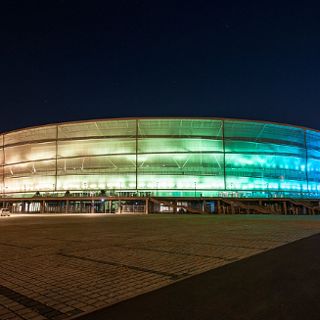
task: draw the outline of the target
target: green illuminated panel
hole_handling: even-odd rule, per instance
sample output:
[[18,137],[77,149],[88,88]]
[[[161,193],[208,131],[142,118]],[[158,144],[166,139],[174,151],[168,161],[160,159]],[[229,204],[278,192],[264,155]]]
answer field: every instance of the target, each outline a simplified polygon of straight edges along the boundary
[[5,163],[8,164],[17,163],[21,162],[34,161],[46,159],[54,159],[56,156],[56,146],[55,142],[48,142],[44,143],[36,143],[20,145],[5,148]]
[[302,129],[288,126],[259,122],[240,121],[230,120],[224,120],[224,136],[226,139],[233,138],[238,138],[238,140],[245,139],[249,139],[256,142],[261,141],[272,142],[285,143],[289,145],[297,145],[303,148],[305,143],[304,142],[304,130]]
[[191,175],[195,174],[200,175],[223,175],[223,154],[192,154],[166,154],[138,155],[138,173],[144,174],[145,173],[172,174]]
[[194,191],[199,191],[205,189],[215,190],[224,189],[224,185],[223,176],[206,176],[190,175],[186,176],[180,175],[167,175],[163,174],[159,175],[149,175],[145,174],[143,175],[139,175],[138,180],[138,188],[146,190],[159,190],[163,189],[172,190],[182,190],[187,189]]
[[178,138],[145,138],[138,140],[138,153],[148,153],[171,152],[223,152],[223,141],[221,140],[204,139],[184,138],[176,139]]
[[305,157],[305,149],[300,147],[289,145],[270,143],[265,143],[253,141],[229,140],[225,140],[225,151],[232,153],[232,152],[237,153],[257,153],[262,155],[264,154],[268,154],[272,153],[281,154],[296,155],[301,157]]
[[120,173],[124,174],[131,173],[136,171],[136,159],[135,155],[125,155],[121,156],[107,156],[87,157],[64,159],[58,159],[58,175],[75,174],[97,174]]
[[127,190],[136,188],[136,178],[135,174],[127,174],[123,175],[117,174],[109,174],[105,175],[97,174],[92,174],[88,175],[84,174],[81,175],[77,173],[76,175],[68,175],[64,176],[62,175],[58,176],[57,181],[57,186],[59,190],[80,190],[84,191],[97,190]]
[[5,178],[5,191],[6,193],[15,192],[26,192],[47,191],[54,190],[55,186],[55,176],[43,176],[33,175],[28,177],[12,178]]
[[142,119],[138,121],[138,132],[139,136],[164,136],[162,135],[170,136],[191,136],[214,137],[222,137],[222,122],[221,120],[179,119]]
[[56,137],[56,126],[42,126],[44,127],[31,128],[20,130],[5,134],[4,137],[4,144],[7,145],[26,142],[25,143],[47,140],[54,140]]
[[136,120],[96,120],[98,121],[93,121],[78,123],[73,123],[63,124],[59,125],[58,130],[58,135],[59,139],[72,138],[76,138],[112,136],[136,136]]
[[80,140],[62,141],[58,141],[58,157],[65,157],[88,156],[101,155],[114,154],[118,154],[135,153],[136,147],[136,140],[131,138],[113,138],[109,139]]
[[40,176],[47,175],[55,175],[56,168],[56,164],[55,160],[43,160],[41,161],[29,162],[17,164],[7,165],[4,166],[4,173],[5,177],[17,177],[28,176],[33,175],[31,176],[42,175]]
[[285,191],[289,191],[302,192],[307,191],[307,183],[304,181],[293,180],[283,179],[262,178],[248,177],[238,177],[228,176],[226,181],[227,189],[232,190],[237,190],[241,191],[250,190],[259,190],[280,192]]

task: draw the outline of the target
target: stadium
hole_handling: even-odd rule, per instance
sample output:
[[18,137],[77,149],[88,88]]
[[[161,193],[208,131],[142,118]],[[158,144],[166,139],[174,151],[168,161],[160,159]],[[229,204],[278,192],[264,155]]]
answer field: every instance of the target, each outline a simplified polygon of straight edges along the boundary
[[184,212],[238,213],[245,212],[278,213],[318,213],[320,194],[320,132],[312,129],[284,124],[246,120],[210,118],[137,118],[103,119],[52,124],[15,130],[1,134],[0,161],[2,168],[0,187],[3,206],[8,206],[15,212]]

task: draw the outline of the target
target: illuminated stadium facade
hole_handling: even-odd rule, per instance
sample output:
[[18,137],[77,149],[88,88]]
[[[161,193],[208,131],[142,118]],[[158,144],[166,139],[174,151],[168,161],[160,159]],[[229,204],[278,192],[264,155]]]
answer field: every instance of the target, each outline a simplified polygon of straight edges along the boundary
[[268,122],[211,118],[128,118],[124,119],[105,119],[55,124],[28,128],[1,134],[0,161],[3,170],[0,184],[3,199],[24,198],[39,196],[86,196],[93,193],[105,196],[136,196],[181,198],[185,197],[204,198],[237,198],[258,199],[275,198],[320,199],[320,132],[312,129]]

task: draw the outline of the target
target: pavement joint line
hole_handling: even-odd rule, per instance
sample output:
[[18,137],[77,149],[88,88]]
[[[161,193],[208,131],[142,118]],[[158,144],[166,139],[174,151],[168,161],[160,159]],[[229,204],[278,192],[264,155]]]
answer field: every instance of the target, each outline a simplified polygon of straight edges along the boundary
[[204,255],[198,254],[194,254],[182,252],[166,250],[152,248],[138,247],[133,247],[116,245],[116,246],[113,247],[118,247],[126,249],[130,249],[135,250],[135,249],[153,252],[159,252],[177,255],[187,256],[194,257],[212,258],[221,260],[231,262],[235,260],[234,258],[225,258],[218,256]]
[[[209,245],[211,246],[224,248],[227,247],[241,249],[245,249],[262,250],[260,249],[265,250],[269,248],[270,247],[259,247],[245,246],[241,245],[241,246],[225,244],[220,244],[208,243],[194,242],[191,244],[205,245]],[[280,245],[283,245],[283,243],[291,243],[289,242],[291,241],[287,242],[288,241],[283,242],[275,241],[272,243],[276,243]],[[233,240],[232,238],[231,240]]]
[[[0,295],[1,295],[25,307],[29,308],[33,311],[34,311],[48,319],[56,319],[57,317],[62,318],[63,315],[68,316],[68,314],[65,314],[58,310],[42,303],[38,301],[26,296],[11,289],[2,285],[0,285]],[[75,308],[73,308],[72,312],[73,314],[78,313],[82,313],[82,310]]]
[[[86,241],[80,240],[78,240],[68,239],[69,244],[70,242],[79,243],[86,243]],[[47,240],[60,241],[65,241],[65,239],[53,238],[49,237],[51,238],[43,238]]]
[[13,247],[17,248],[24,249],[32,250],[34,248],[24,246],[18,245],[7,243],[0,242],[0,245]]
[[149,269],[141,267],[133,266],[119,263],[111,261],[107,261],[98,259],[93,259],[91,258],[78,256],[69,254],[59,253],[59,255],[70,258],[78,259],[98,263],[121,267],[137,271],[149,273],[158,275],[168,277],[172,280],[178,280],[178,279],[190,276],[188,273],[184,273],[180,275],[172,273],[165,272],[154,270]]

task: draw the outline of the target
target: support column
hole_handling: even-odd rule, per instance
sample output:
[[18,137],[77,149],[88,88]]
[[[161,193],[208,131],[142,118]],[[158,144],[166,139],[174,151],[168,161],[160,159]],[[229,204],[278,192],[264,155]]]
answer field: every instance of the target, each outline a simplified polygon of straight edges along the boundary
[[44,213],[45,209],[45,202],[43,199],[40,203],[40,213]]
[[121,200],[119,200],[118,203],[118,213],[121,213]]
[[217,203],[217,214],[221,214],[221,207],[220,200],[218,200]]
[[287,215],[287,204],[285,200],[283,203],[283,206],[284,214]]
[[93,199],[91,202],[91,213],[95,213],[95,203]]
[[147,197],[145,204],[145,213],[148,214],[149,212],[149,200]]

